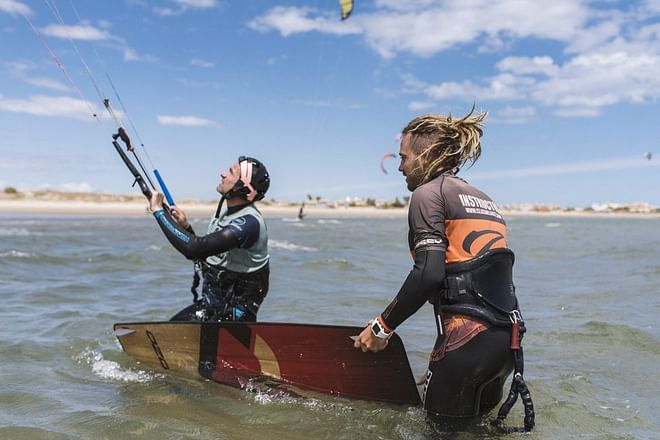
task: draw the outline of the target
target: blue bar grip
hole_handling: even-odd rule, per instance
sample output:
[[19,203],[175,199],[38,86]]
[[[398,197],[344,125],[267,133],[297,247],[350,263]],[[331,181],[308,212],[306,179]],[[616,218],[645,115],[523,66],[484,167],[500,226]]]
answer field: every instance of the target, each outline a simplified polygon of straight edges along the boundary
[[169,205],[173,206],[176,204],[175,203],[165,183],[157,169],[153,169],[154,173],[157,179],[159,184]]

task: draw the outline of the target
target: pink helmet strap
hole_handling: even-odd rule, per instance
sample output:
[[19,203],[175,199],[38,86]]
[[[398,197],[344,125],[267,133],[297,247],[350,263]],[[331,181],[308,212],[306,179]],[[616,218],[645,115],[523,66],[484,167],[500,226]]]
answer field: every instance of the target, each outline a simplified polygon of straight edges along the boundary
[[249,160],[244,160],[240,162],[240,179],[243,183],[243,184],[249,191],[245,198],[249,201],[253,201],[256,196],[257,196],[257,192],[251,184],[252,173],[253,169],[253,163]]

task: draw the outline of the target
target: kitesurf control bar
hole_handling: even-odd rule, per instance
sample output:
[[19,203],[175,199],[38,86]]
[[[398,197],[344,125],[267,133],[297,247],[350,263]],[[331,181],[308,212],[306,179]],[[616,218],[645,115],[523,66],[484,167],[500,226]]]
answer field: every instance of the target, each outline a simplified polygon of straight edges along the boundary
[[173,206],[176,204],[175,203],[167,187],[158,170],[154,169],[153,171],[156,178],[158,182],[169,205]]
[[116,141],[117,138],[120,138],[126,145],[126,150],[132,152],[138,164],[144,173],[147,180],[152,189],[156,189],[155,185],[154,185],[149,176],[149,175],[132,145],[129,137],[123,127],[119,126],[117,133],[113,135],[113,139]]
[[126,165],[133,175],[135,179],[133,186],[137,183],[139,185],[142,192],[148,200],[150,199],[152,194],[147,184],[140,173],[135,167],[121,147],[117,141],[117,138],[121,138],[127,145],[128,148],[130,148],[130,140],[123,129],[120,128],[118,133],[112,135],[113,139],[112,143],[120,156]]
[[[113,135],[113,143],[120,153],[122,158],[136,178],[136,182],[141,183],[142,192],[149,198],[151,197],[145,192],[145,188],[148,190],[146,183],[140,174],[130,161],[128,157],[117,144],[117,138],[121,139],[126,145],[127,151],[133,152],[138,164],[144,173],[147,180],[153,189],[156,189],[148,174],[139,158],[135,152],[128,135],[121,125],[116,134]],[[157,169],[154,169],[153,172],[161,188],[168,203],[173,206],[175,203],[165,183]],[[107,99],[105,103],[107,109],[109,107],[109,103]],[[142,184],[146,185],[142,188]]]

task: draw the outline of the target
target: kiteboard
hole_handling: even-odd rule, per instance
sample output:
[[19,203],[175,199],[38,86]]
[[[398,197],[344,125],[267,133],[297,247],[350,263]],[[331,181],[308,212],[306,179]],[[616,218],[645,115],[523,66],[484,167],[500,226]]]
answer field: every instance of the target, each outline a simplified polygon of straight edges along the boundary
[[199,376],[230,386],[241,387],[249,380],[266,379],[277,384],[290,384],[302,389],[357,399],[415,405],[421,402],[402,340],[395,334],[390,338],[387,348],[378,353],[364,352],[353,347],[353,339],[362,329],[357,327],[303,324],[218,322],[210,323],[186,322],[143,322],[139,323],[119,323],[114,325],[114,331],[124,351],[137,360],[153,368],[190,376]]

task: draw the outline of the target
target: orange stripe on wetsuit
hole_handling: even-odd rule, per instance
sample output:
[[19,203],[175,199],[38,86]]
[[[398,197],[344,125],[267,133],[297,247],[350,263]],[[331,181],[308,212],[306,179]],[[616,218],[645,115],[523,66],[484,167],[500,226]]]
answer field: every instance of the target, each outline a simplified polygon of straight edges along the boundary
[[447,263],[453,263],[467,261],[472,259],[490,249],[504,248],[507,247],[507,233],[505,224],[497,221],[478,219],[454,219],[452,220],[445,220],[445,232],[449,243],[447,249],[445,259]]

